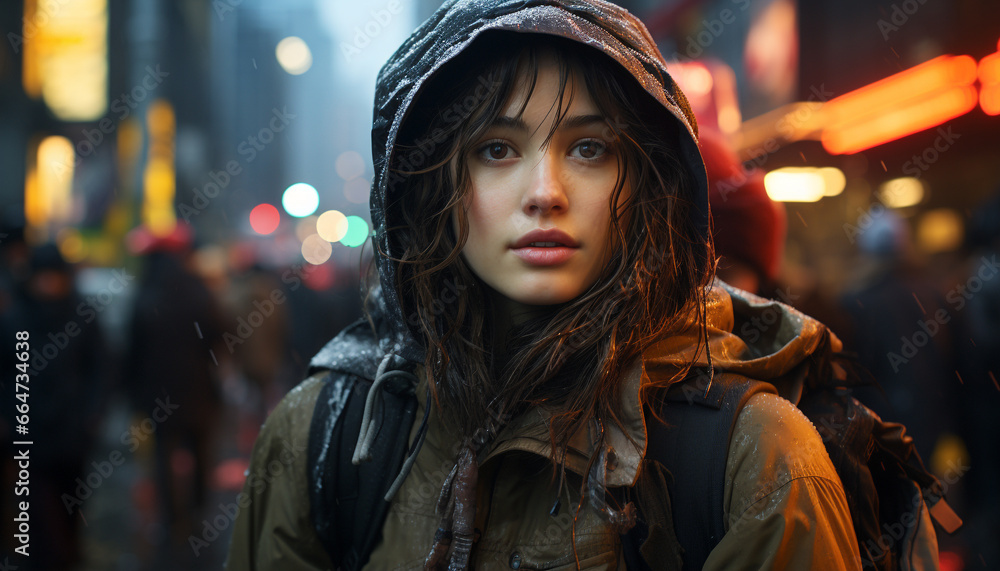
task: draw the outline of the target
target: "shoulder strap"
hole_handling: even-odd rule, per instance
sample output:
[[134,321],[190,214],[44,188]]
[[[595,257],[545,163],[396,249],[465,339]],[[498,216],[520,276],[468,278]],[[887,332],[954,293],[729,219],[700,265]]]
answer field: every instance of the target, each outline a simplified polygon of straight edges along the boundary
[[648,438],[646,458],[661,463],[673,477],[668,482],[674,528],[678,541],[683,549],[683,570],[700,570],[709,554],[725,533],[726,516],[724,509],[725,476],[729,445],[736,418],[750,397],[759,392],[777,392],[772,385],[734,374],[717,372],[709,384],[707,372],[701,371],[668,390],[659,414],[667,423],[651,422],[647,424]]
[[359,570],[367,561],[379,538],[390,504],[383,499],[402,465],[417,406],[416,398],[385,391],[375,414],[381,415],[378,434],[372,446],[372,459],[358,466],[352,464],[353,451],[359,434],[367,395],[373,381],[348,373],[331,371],[327,375],[315,408],[310,429],[308,479],[310,494],[310,517],[325,548],[336,567],[348,571]]

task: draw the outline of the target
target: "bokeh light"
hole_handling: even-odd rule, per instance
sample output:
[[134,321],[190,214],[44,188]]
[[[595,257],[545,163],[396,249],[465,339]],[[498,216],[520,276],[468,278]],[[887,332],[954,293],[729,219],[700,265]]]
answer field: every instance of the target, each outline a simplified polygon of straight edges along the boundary
[[311,52],[308,46],[301,38],[294,36],[290,36],[281,40],[276,47],[276,58],[283,69],[288,73],[292,75],[299,75],[306,72],[311,67],[312,61],[312,57]]
[[357,204],[365,204],[369,201],[370,187],[370,182],[363,178],[356,178],[345,183],[344,188],[344,194],[348,201]]
[[339,241],[345,237],[348,231],[349,224],[347,218],[342,212],[335,210],[330,210],[321,214],[316,223],[316,231],[320,237],[329,242],[335,242]]
[[365,162],[361,155],[355,151],[346,151],[338,156],[335,163],[336,173],[345,180],[351,180],[361,176],[364,172],[365,168]]
[[792,168],[782,168],[766,173],[764,180],[766,193],[772,200],[782,202],[814,202],[820,200],[824,195],[825,183],[823,177],[814,169]]
[[918,179],[914,177],[902,177],[890,180],[881,184],[878,191],[878,197],[885,205],[891,208],[903,208],[919,204],[924,199],[924,187],[922,182]]
[[288,187],[284,192],[282,198],[282,205],[286,212],[295,217],[300,218],[312,215],[318,207],[319,201],[319,196],[317,190],[312,186],[306,183],[295,183]]
[[280,220],[280,214],[275,206],[264,203],[253,208],[249,216],[249,219],[252,229],[259,234],[264,235],[270,234],[278,228]]
[[846,186],[846,177],[842,171],[835,167],[822,167],[817,171],[824,180],[824,196],[829,197],[840,195],[844,190]]
[[707,94],[712,90],[713,84],[713,79],[711,73],[703,66],[691,66],[687,79],[691,90],[699,94]]
[[303,242],[301,252],[304,259],[309,263],[315,265],[319,265],[325,263],[332,256],[332,245],[316,234],[307,237]]
[[300,241],[304,241],[309,236],[317,233],[317,224],[318,216],[308,216],[300,220],[296,226],[295,233]]
[[917,242],[923,252],[928,253],[946,252],[956,250],[961,244],[965,233],[964,222],[960,214],[955,210],[948,208],[941,208],[927,211],[919,220],[917,227]]
[[66,261],[72,264],[78,263],[84,260],[86,256],[85,244],[79,231],[72,227],[68,227],[63,229],[58,233],[57,238],[58,249]]
[[367,222],[363,219],[357,216],[347,216],[348,228],[346,234],[340,241],[343,244],[350,247],[357,247],[363,244],[367,239],[369,235],[369,227]]

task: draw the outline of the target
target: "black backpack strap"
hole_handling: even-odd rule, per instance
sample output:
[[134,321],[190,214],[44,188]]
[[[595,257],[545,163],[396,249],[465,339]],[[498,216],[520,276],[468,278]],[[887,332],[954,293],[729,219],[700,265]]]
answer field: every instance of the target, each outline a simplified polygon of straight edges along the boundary
[[[716,372],[709,384],[707,372],[700,371],[667,391],[659,412],[666,423],[647,421],[647,442],[646,459],[658,462],[666,468],[672,477],[668,482],[674,531],[683,550],[683,570],[700,570],[711,551],[725,534],[726,516],[724,509],[725,476],[729,445],[736,419],[744,406],[753,395],[762,392],[778,393],[772,385],[733,374]],[[646,537],[624,537],[623,546],[628,551],[642,545]],[[625,560],[642,561],[638,569],[649,569],[644,559],[628,553]],[[644,529],[638,526],[637,534],[643,534]],[[654,418],[647,408],[647,419]]]
[[396,477],[402,464],[418,403],[412,394],[384,391],[379,409],[379,428],[371,449],[372,459],[357,466],[351,463],[360,430],[366,399],[373,381],[348,373],[330,371],[316,403],[310,428],[308,481],[310,493],[310,517],[324,546],[335,566],[346,571],[358,570],[364,565],[379,539],[390,504],[384,500],[384,496]]

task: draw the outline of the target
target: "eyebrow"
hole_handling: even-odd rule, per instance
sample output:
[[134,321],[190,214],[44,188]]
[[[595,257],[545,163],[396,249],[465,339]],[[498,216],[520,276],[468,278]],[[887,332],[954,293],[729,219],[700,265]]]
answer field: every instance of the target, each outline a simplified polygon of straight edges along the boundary
[[[604,117],[597,115],[577,115],[570,117],[565,117],[559,126],[559,129],[571,129],[588,126],[598,123],[604,124],[606,121]],[[527,124],[520,118],[502,116],[496,118],[490,126],[494,128],[508,128],[525,132],[529,130]]]

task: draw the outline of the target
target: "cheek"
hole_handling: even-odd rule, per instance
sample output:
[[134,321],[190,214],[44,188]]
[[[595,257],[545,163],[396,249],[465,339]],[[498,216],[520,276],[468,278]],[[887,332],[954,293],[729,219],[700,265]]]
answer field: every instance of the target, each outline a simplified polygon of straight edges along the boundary
[[501,233],[503,220],[507,219],[504,213],[505,209],[502,197],[495,193],[477,193],[473,191],[468,202],[467,212],[469,227],[469,241],[481,242],[496,236]]

